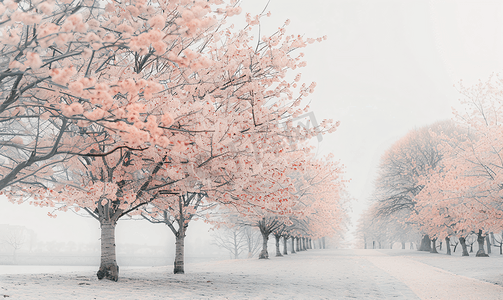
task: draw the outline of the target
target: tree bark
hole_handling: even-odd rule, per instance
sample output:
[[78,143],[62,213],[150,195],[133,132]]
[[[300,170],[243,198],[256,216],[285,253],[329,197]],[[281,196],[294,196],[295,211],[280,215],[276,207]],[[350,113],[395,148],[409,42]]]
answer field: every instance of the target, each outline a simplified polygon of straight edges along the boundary
[[97,276],[100,280],[104,278],[114,281],[117,281],[119,276],[119,268],[116,261],[115,229],[116,224],[115,221],[101,221],[101,257],[101,261]]
[[300,241],[299,237],[294,238],[296,239],[296,251],[299,252],[300,250],[300,244],[299,240]]
[[451,255],[451,252],[450,239],[447,235],[445,238],[445,243],[447,250],[446,254],[449,255]]
[[324,250],[326,248],[325,237],[322,237],[322,246]]
[[291,237],[291,252],[292,254],[296,253],[295,248],[295,237]]
[[320,239],[318,239],[319,249],[322,249],[322,240]]
[[280,235],[275,234],[274,236],[275,236],[276,255],[277,257],[280,256],[280,257],[283,256],[280,249]]
[[285,236],[283,238],[283,255],[287,255],[288,254],[287,249],[287,244],[288,238],[289,237]]
[[432,246],[430,252],[431,253],[438,253],[436,248],[436,244],[437,238],[435,238],[431,240],[432,244]]
[[462,249],[462,256],[469,256],[469,254],[467,248],[466,241],[464,237],[460,237],[459,240],[460,245],[461,243]]
[[487,254],[491,254],[492,250],[491,252],[491,245],[489,235],[486,235],[486,242],[487,250]]
[[267,249],[267,245],[269,236],[269,234],[262,232],[263,242],[263,247],[259,255],[259,259],[268,259],[269,257]]
[[184,245],[185,231],[183,225],[179,230],[177,236],[176,234],[175,251],[174,272],[174,274],[184,274]]
[[431,241],[428,235],[424,235],[422,241],[421,239],[421,244],[419,248],[419,251],[431,251]]
[[405,249],[405,242],[402,241],[402,243],[401,241],[402,249]]
[[479,230],[478,234],[477,235],[477,240],[479,248],[479,249],[476,254],[476,257],[489,257],[489,255],[485,253],[484,246],[485,240],[485,236],[482,235],[482,230]]

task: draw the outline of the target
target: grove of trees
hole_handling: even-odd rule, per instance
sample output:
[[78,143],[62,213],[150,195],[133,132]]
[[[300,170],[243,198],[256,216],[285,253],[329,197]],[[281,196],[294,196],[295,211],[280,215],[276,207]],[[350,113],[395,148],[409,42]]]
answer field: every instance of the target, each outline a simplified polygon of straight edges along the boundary
[[[175,273],[184,273],[184,239],[190,220],[201,219],[217,224],[233,222],[238,226],[248,224],[259,228],[265,244],[260,256],[268,258],[267,243],[270,234],[297,242],[297,249],[310,248],[312,239],[329,236],[344,229],[347,221],[344,170],[332,157],[316,158],[307,142],[311,137],[333,132],[339,124],[329,120],[307,126],[295,126],[294,121],[310,110],[303,102],[317,85],[302,83],[298,69],[307,66],[299,49],[324,38],[312,39],[286,33],[287,22],[270,36],[261,36],[258,27],[266,12],[257,16],[245,15],[246,25],[239,29],[228,22],[242,11],[235,1],[203,0],[149,1],[140,0],[116,1],[68,0],[59,1],[5,0],[0,6],[1,22],[0,94],[0,192],[15,202],[55,208],[48,216],[55,217],[57,212],[71,210],[92,215],[101,225],[101,262],[97,275],[99,279],[119,280],[119,268],[116,260],[115,228],[120,218],[139,218],[167,225],[176,237]],[[235,218],[222,218],[223,212],[232,212]]]
[[473,243],[479,244],[476,256],[486,256],[492,245],[499,247],[503,228],[503,187],[502,183],[503,169],[502,106],[503,81],[498,76],[492,76],[486,81],[470,87],[459,84],[459,90],[463,97],[461,101],[464,110],[454,111],[453,121],[439,122],[410,132],[395,143],[382,157],[371,206],[360,220],[358,231],[366,246],[374,243],[412,242],[421,250],[437,252],[437,248],[443,244],[446,248],[447,254],[452,254],[451,247],[461,246],[463,255],[468,256],[473,250]]

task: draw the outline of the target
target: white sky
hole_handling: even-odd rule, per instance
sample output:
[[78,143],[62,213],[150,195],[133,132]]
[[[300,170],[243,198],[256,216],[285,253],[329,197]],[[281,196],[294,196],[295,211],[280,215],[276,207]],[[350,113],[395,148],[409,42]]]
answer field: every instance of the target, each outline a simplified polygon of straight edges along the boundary
[[[339,131],[323,138],[319,146],[319,154],[334,153],[347,167],[348,177],[352,179],[349,189],[353,197],[359,200],[354,206],[354,223],[372,190],[372,183],[380,156],[396,140],[412,129],[451,117],[451,107],[456,105],[459,95],[453,85],[462,79],[466,85],[487,79],[491,73],[500,71],[503,63],[503,1],[419,0],[317,0],[306,1],[291,0],[272,0],[267,9],[273,16],[262,23],[262,33],[272,32],[287,19],[292,20],[287,32],[312,37],[327,35],[329,40],[311,45],[305,50],[308,67],[302,70],[304,81],[317,81],[316,91],[309,99],[317,120],[332,118],[341,121]],[[83,242],[96,241],[99,237],[99,224],[95,220],[62,213],[55,219],[50,219],[39,209],[13,205],[0,198],[0,223],[24,225],[37,231],[39,240],[71,240]],[[117,229],[118,241],[131,239],[141,244],[163,244],[158,235],[171,235],[164,226],[120,221]],[[266,5],[266,0],[243,0],[242,5],[244,12],[259,13]]]

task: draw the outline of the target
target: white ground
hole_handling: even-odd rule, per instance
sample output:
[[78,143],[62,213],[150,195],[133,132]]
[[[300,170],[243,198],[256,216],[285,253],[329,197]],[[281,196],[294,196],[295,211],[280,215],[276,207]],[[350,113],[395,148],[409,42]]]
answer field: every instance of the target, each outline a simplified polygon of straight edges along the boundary
[[[10,299],[485,299],[503,299],[503,256],[494,253],[488,258],[460,257],[458,252],[451,256],[407,250],[309,250],[279,258],[273,257],[268,260],[230,260],[208,263],[186,264],[186,275],[172,275],[172,267],[132,268],[121,268],[119,282],[97,281],[94,268],[86,267],[51,267],[46,269],[39,267],[25,267],[0,266],[0,295]],[[68,272],[72,268],[78,272]]]

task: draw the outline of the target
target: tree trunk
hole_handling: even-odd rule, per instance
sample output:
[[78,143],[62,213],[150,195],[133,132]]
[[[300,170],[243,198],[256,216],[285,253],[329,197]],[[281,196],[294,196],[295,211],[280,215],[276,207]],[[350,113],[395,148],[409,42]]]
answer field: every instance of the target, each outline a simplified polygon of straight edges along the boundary
[[306,251],[306,238],[304,237],[301,238],[301,243],[302,251]]
[[236,231],[233,231],[233,243],[234,247],[233,251],[234,259],[238,259],[239,254],[238,243],[238,235]]
[[486,235],[486,242],[487,250],[487,254],[491,254],[492,250],[491,252],[491,245],[489,235]]
[[437,238],[435,238],[431,240],[432,244],[432,246],[430,252],[431,253],[438,253],[436,248],[436,244]]
[[447,235],[445,238],[445,244],[447,248],[447,252],[446,253],[447,255],[451,255],[451,252],[450,239]]
[[324,250],[326,247],[325,241],[325,237],[322,237],[322,246]]
[[402,241],[402,243],[401,241],[402,249],[405,249],[405,242]]
[[263,247],[259,255],[259,259],[267,259],[269,258],[267,248],[267,246],[269,234],[265,233],[262,232],[263,242]]
[[318,239],[319,249],[322,249],[322,240],[320,239]]
[[489,255],[485,253],[484,246],[485,241],[485,237],[482,234],[482,230],[479,230],[478,234],[477,235],[477,240],[479,248],[479,249],[476,254],[476,257],[489,257]]
[[460,245],[461,243],[462,249],[462,256],[469,256],[469,254],[467,250],[467,248],[466,241],[464,237],[460,237],[459,240]]
[[296,253],[295,246],[295,237],[291,237],[291,253],[294,254]]
[[178,233],[175,238],[176,238],[175,247],[175,253],[174,270],[174,274],[184,274],[184,246],[185,230],[182,229],[183,227],[179,229]]
[[275,234],[275,242],[276,250],[276,254],[277,258],[279,256],[284,256],[281,254],[280,247],[280,235]]
[[442,250],[442,241],[440,241],[439,244],[439,250]]
[[298,236],[296,239],[296,251],[299,252],[300,250],[300,239]]
[[426,234],[421,241],[421,244],[419,248],[419,251],[431,251],[431,241],[428,235]]
[[116,257],[115,232],[115,227],[116,225],[114,221],[101,221],[101,260],[100,267],[97,273],[97,276],[100,280],[104,278],[114,281],[117,281],[119,276],[119,268],[116,261]]
[[283,238],[283,255],[287,255],[288,254],[287,249],[287,244],[288,238],[289,237],[285,236]]

